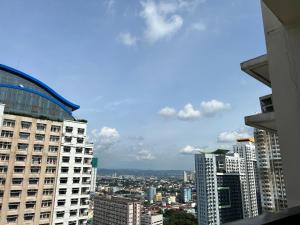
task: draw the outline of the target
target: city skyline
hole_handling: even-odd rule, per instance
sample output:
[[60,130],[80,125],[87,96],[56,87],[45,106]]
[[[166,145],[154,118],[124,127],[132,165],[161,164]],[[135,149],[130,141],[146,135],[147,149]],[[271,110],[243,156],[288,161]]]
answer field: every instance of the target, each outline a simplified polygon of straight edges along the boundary
[[259,1],[241,2],[236,0],[221,2],[216,0],[140,1],[133,1],[129,4],[119,1],[77,1],[73,3],[53,1],[41,2],[32,0],[25,3],[14,1],[4,2],[0,10],[0,19],[2,39],[0,45],[3,52],[0,56],[0,63],[13,67],[32,75],[48,84],[60,93],[81,106],[80,112],[74,114],[79,118],[88,118],[90,130],[89,139],[95,142],[95,157],[99,157],[99,166],[104,168],[173,169],[193,169],[193,155],[195,149],[212,149],[218,147],[229,148],[237,138],[254,134],[244,126],[243,116],[259,111],[258,97],[269,93],[269,89],[242,73],[237,63],[265,52],[263,29]]

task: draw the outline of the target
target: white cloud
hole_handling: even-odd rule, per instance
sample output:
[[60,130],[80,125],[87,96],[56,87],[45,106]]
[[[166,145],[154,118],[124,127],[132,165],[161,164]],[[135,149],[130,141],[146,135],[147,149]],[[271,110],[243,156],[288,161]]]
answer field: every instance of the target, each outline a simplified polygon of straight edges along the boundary
[[170,118],[176,115],[176,109],[169,107],[165,107],[163,108],[158,112],[159,114],[160,115],[165,118]]
[[213,116],[220,112],[224,111],[229,110],[231,109],[231,105],[228,103],[224,103],[220,101],[216,100],[212,100],[207,102],[203,101],[201,104],[201,112],[202,112],[204,116]]
[[139,160],[152,160],[156,158],[147,150],[142,150],[138,152],[136,156],[136,159]]
[[205,24],[201,22],[197,22],[199,23],[194,23],[190,26],[190,30],[194,31],[198,31],[201,32],[206,30],[206,28],[207,28]]
[[202,149],[200,149],[200,148],[189,145],[186,146],[178,151],[182,154],[194,154],[198,153],[202,151]]
[[189,104],[185,105],[183,109],[179,111],[177,115],[178,117],[178,119],[183,120],[193,120],[197,119],[201,116],[201,112],[195,109],[194,108],[192,104],[188,103]]
[[91,139],[94,143],[95,147],[96,150],[100,150],[102,151],[110,149],[113,145],[119,141],[120,137],[120,135],[117,129],[108,127],[103,127],[100,131],[97,129],[92,130],[92,135]]
[[115,0],[105,0],[104,3],[106,7],[106,11],[111,14],[113,14],[115,11]]
[[232,143],[236,141],[236,140],[240,138],[245,138],[253,136],[251,135],[250,135],[248,131],[244,129],[241,129],[237,131],[226,131],[219,134],[217,140],[220,143]]
[[175,33],[182,27],[183,23],[183,18],[179,15],[174,13],[179,10],[180,5],[176,1],[170,2],[161,2],[157,3],[152,0],[149,0],[141,2],[143,10],[140,14],[145,20],[146,24],[146,29],[144,34],[146,39],[150,42],[155,42],[163,38],[171,36]]
[[124,44],[124,45],[131,46],[137,45],[136,44],[138,39],[134,36],[129,33],[130,32],[124,32],[126,33],[121,33],[119,34],[119,38],[120,42]]

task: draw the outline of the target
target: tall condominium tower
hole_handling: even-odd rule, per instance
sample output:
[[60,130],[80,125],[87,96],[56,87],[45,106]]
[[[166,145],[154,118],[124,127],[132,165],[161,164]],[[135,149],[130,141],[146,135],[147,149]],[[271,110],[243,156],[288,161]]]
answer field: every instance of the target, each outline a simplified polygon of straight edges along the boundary
[[240,178],[241,178],[240,172],[241,160],[238,154],[229,154],[227,150],[216,150],[215,152],[207,153],[200,153],[195,155],[196,185],[197,193],[198,221],[199,225],[217,225],[241,219],[243,218],[243,207],[241,184]]
[[91,181],[91,192],[95,192],[97,187],[97,174],[98,162],[98,158],[95,158],[95,156],[92,160],[92,166]]
[[141,225],[141,203],[140,201],[128,198],[109,196],[95,196],[94,203],[94,220],[93,218],[94,225]]
[[29,225],[77,225],[86,224],[91,174],[91,161],[94,147],[86,142],[86,133],[87,125],[86,121],[78,121],[72,116],[72,112],[80,107],[68,101],[42,82],[22,72],[0,64],[0,175],[0,202],[1,206],[0,225],[8,224]]
[[258,187],[257,178],[257,165],[256,154],[255,149],[254,138],[247,138],[243,139],[238,139],[237,144],[233,146],[233,152],[238,153],[241,159],[241,182],[243,202],[243,208],[244,218],[249,218],[254,217],[258,215],[258,205],[257,198],[258,196],[257,191]]
[[283,174],[282,163],[279,144],[278,137],[277,133],[262,130],[258,129],[255,129],[254,132],[255,141],[258,164],[258,168],[260,184],[262,205],[262,210],[265,212],[275,212],[283,209],[287,207],[287,202],[285,186]]

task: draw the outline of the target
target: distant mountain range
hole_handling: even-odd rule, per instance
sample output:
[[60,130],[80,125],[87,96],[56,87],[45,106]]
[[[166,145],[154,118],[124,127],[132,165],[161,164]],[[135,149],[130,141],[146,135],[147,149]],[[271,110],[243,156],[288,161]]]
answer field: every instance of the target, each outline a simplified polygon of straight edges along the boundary
[[153,176],[158,177],[182,177],[183,175],[183,170],[148,170],[130,169],[98,169],[98,175],[107,176],[112,175],[116,173],[118,175],[116,176],[123,175],[144,176],[147,177]]

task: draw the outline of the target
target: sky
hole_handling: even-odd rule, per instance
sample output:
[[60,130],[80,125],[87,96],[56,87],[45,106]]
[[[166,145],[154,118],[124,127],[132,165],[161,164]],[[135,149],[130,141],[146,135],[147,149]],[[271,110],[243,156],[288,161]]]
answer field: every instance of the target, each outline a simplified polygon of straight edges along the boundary
[[47,84],[67,99],[82,107],[73,114],[77,118],[84,118],[88,120],[88,137],[95,145],[94,154],[99,158],[100,168],[173,169],[194,169],[193,154],[200,150],[212,150],[218,148],[231,148],[237,138],[251,136],[253,131],[244,125],[244,116],[253,114],[260,111],[258,97],[269,94],[271,90],[241,71],[239,63],[266,53],[265,44],[259,0],[87,0],[0,0],[0,63],[10,66],[32,75]]

